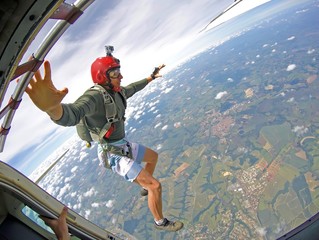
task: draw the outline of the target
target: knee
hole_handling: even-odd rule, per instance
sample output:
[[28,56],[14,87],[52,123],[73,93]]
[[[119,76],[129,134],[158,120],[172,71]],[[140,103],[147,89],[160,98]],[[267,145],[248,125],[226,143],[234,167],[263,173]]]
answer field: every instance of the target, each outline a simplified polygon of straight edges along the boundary
[[156,191],[161,191],[162,189],[161,183],[157,180],[155,179],[150,186],[150,190],[153,191],[151,190]]

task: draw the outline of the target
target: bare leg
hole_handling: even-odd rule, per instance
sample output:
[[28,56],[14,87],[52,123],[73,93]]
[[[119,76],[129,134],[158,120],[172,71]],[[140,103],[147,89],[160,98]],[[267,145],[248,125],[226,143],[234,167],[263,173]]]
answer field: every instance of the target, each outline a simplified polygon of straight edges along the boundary
[[151,212],[153,216],[155,221],[158,221],[163,219],[163,223],[160,225],[155,224],[155,228],[160,229],[158,230],[177,231],[183,227],[183,223],[179,221],[170,221],[164,218],[162,210],[162,187],[160,182],[152,176],[154,172],[157,163],[158,155],[156,152],[146,147],[146,149],[144,157],[143,162],[145,162],[145,166],[134,181],[134,182],[138,184],[144,188],[148,190],[148,205]]
[[143,162],[145,162],[145,166],[144,168],[152,177],[157,163],[158,157],[158,153],[149,148],[146,148],[145,154],[144,157]]
[[152,177],[150,173],[144,169],[142,169],[142,170],[138,176],[134,181],[143,187],[148,190],[148,205],[151,212],[155,220],[158,220],[163,219],[162,206],[162,189],[161,184],[159,181]]

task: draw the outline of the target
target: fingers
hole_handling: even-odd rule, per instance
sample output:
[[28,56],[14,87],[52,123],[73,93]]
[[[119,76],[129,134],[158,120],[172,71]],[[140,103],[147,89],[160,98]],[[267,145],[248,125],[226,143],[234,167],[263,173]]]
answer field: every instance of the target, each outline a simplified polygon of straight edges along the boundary
[[37,80],[33,77],[30,81],[28,85],[25,89],[25,92],[28,94],[32,93],[32,91],[34,87],[36,84]]
[[158,73],[156,74],[156,78],[162,77],[161,73],[160,75],[159,72],[160,70],[166,66],[165,64],[161,64],[158,68]]
[[63,88],[61,91],[64,95],[65,96],[68,92],[68,88]]
[[49,61],[45,61],[44,64],[44,80],[51,80],[51,69]]
[[165,67],[166,65],[165,64],[161,64],[159,67],[159,69],[161,69]]
[[32,93],[31,92],[31,88],[27,86],[25,89],[25,92],[28,94]]
[[[51,82],[51,69],[49,61],[45,61],[44,64],[44,75],[43,79],[40,71],[40,69],[39,69],[34,73],[33,80],[34,80],[33,83],[37,81],[46,80],[50,80]],[[30,83],[32,84],[31,80]]]
[[41,80],[42,80],[42,78],[40,70],[38,69],[34,74],[33,79],[38,81]]
[[55,219],[51,219],[47,217],[40,215],[39,214],[39,218],[41,218],[45,223],[45,224],[49,226],[53,224],[51,223],[53,223],[57,220]]
[[[25,90],[26,93],[29,94],[30,94],[32,90],[32,86],[36,86],[35,85],[37,82],[42,80],[42,76],[40,70],[38,69],[34,74]],[[46,61],[45,64],[48,64],[49,70],[45,70],[45,75],[48,72],[50,75],[51,77],[51,72],[50,65],[48,61]],[[32,60],[32,57],[30,57],[29,60]],[[16,80],[19,81],[19,80],[20,79]]]
[[68,209],[65,205],[62,210],[58,219],[54,219],[49,218],[42,215],[39,215],[40,218],[44,221],[46,225],[51,226],[53,226],[58,220],[59,218],[59,220],[64,221],[66,221],[68,210]]
[[35,86],[37,82],[42,80],[42,76],[41,75],[40,70],[37,70],[34,74],[34,75],[30,80],[28,85],[25,90],[26,93],[29,94],[32,92],[32,88]]
[[68,209],[66,206],[64,206],[61,213],[59,218],[64,219],[64,221],[67,217]]
[[[159,71],[167,65],[163,64],[160,64],[162,65],[158,65],[160,66],[158,67]],[[159,78],[163,76],[162,74],[157,73],[156,76],[156,78]]]
[[164,75],[158,74],[157,73],[156,78],[159,78],[163,76]]
[[162,64],[160,65],[154,69],[154,70],[150,77],[153,79],[158,78],[163,76],[160,74],[159,75],[159,71],[166,66],[165,64]]

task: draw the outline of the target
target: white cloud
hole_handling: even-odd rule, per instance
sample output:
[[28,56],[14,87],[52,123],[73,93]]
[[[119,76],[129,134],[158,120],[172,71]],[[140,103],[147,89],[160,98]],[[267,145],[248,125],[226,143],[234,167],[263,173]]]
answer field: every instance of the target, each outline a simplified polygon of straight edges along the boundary
[[291,71],[295,69],[296,67],[296,65],[295,64],[291,64],[287,66],[286,71]]
[[135,112],[133,118],[137,120],[144,114],[144,111],[142,110],[138,110],[140,111]]
[[66,183],[70,182],[73,178],[74,177],[66,177],[64,180],[65,184]]
[[62,187],[58,189],[60,190],[58,196],[57,194],[57,199],[62,199],[65,194],[68,193],[71,188],[70,184],[67,184]]
[[298,137],[302,136],[308,132],[309,130],[307,127],[303,126],[295,126],[292,130]]
[[86,219],[89,219],[90,213],[91,215],[91,210],[87,209],[89,210],[85,210],[85,215],[84,215]]
[[77,192],[72,192],[70,195],[72,198],[76,196],[77,194]]
[[160,101],[158,98],[157,100],[149,103],[149,107],[152,107],[158,104]]
[[168,93],[174,88],[173,86],[169,88],[166,88],[163,92],[167,94]]
[[315,52],[315,49],[311,49],[307,51],[307,54],[311,54]]
[[263,237],[267,234],[267,229],[265,228],[257,228],[256,230],[259,235]]
[[78,166],[76,166],[72,168],[71,171],[73,174],[78,168]]
[[216,96],[215,98],[216,100],[220,99],[224,96],[228,94],[227,91],[222,91],[224,92],[219,92]]
[[72,208],[72,209],[77,210],[77,209],[80,210],[82,209],[82,204],[80,203],[76,203],[78,204],[74,204]]
[[108,208],[112,208],[114,206],[115,200],[108,200],[106,203],[106,207]]
[[163,146],[162,144],[158,144],[156,147],[156,150],[160,150]]
[[166,130],[168,127],[168,125],[166,125],[162,127],[162,130]]
[[294,102],[295,98],[294,100],[294,97],[289,98],[287,101],[288,102],[291,103],[289,102]]
[[153,108],[152,106],[149,110],[149,112],[152,112],[156,110],[156,109],[155,105]]
[[286,39],[289,41],[296,39],[295,38],[295,36],[292,36]]
[[95,202],[90,205],[94,208],[96,208],[100,206],[100,205],[101,204]]
[[93,187],[82,195],[85,197],[91,197],[96,194],[96,192],[94,188],[95,187]]

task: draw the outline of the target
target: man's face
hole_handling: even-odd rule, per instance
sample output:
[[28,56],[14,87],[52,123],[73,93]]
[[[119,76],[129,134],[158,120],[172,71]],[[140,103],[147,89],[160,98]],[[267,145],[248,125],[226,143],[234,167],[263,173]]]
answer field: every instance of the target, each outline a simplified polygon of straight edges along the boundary
[[115,68],[117,69],[114,69],[108,72],[108,75],[111,81],[111,84],[115,87],[120,87],[121,81],[121,79],[124,77],[121,75],[120,68]]

